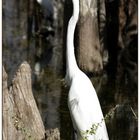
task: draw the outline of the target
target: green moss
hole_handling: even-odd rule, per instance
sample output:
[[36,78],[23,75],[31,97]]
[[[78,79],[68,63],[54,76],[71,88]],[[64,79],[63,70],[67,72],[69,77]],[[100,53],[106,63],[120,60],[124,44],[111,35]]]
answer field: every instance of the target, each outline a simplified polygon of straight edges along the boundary
[[26,140],[34,140],[32,136],[31,137],[31,133],[29,129],[25,127],[24,123],[22,121],[19,117],[15,115],[15,116],[12,117],[14,125],[18,132],[19,130],[23,135]]
[[117,107],[116,105],[115,107],[108,112],[105,116],[106,117],[102,119],[101,122],[93,124],[92,125],[90,129],[85,131],[86,132],[82,132],[82,134],[84,138],[84,140],[87,140],[88,139],[88,135],[95,135],[97,130],[105,120],[106,123],[106,121],[110,121],[111,117],[112,118]]

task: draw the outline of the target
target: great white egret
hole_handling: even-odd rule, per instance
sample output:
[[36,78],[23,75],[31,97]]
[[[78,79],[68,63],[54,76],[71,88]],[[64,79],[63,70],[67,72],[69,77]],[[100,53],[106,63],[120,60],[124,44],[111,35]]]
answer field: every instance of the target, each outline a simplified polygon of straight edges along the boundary
[[91,82],[87,76],[79,69],[77,64],[74,52],[74,42],[73,44],[74,38],[74,33],[76,24],[78,20],[79,14],[79,0],[72,0],[73,4],[73,14],[68,23],[67,35],[66,62],[66,82],[69,84],[70,88],[68,96],[68,105],[73,123],[74,128],[76,132],[76,139],[79,140],[83,140],[85,136],[84,136],[86,131],[91,129],[93,125],[97,125],[98,123],[98,127],[95,133],[96,134],[87,134],[87,139],[90,140],[109,140],[105,123],[103,118],[104,118],[96,92]]

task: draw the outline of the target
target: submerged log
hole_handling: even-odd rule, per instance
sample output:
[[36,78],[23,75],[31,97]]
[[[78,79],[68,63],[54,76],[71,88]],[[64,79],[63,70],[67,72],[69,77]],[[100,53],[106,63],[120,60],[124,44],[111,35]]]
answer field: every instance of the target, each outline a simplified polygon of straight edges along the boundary
[[40,140],[44,139],[45,135],[45,131],[43,123],[35,101],[33,96],[31,82],[31,71],[30,67],[27,62],[24,62],[19,68],[12,83],[12,84],[8,90],[7,83],[7,75],[4,68],[3,69],[3,140],[16,140],[14,139],[21,140],[26,139]]

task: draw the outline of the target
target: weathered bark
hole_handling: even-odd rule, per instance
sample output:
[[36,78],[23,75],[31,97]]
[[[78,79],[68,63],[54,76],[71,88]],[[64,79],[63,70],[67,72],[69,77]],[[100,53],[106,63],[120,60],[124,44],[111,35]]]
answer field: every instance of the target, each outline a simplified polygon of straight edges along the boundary
[[3,111],[2,113],[3,117],[2,119],[3,123],[3,130],[2,134],[3,136],[3,140],[8,140],[12,138],[13,138],[13,140],[17,138],[18,139],[22,139],[22,135],[19,133],[17,131],[14,125],[14,112],[13,101],[13,97],[9,93],[7,85],[7,75],[3,66],[3,86],[2,84],[3,88],[3,98],[2,103],[3,109],[2,107]]
[[31,78],[31,70],[29,65],[25,62],[19,67],[11,86],[8,91],[7,82],[7,75],[3,67],[3,139],[6,140],[13,140],[17,139],[18,140],[27,139],[42,140],[45,136],[45,132],[42,120],[38,110],[32,93]]
[[79,39],[78,45],[79,43],[79,45],[77,53],[78,61],[78,63],[81,69],[85,71],[90,73],[97,72],[103,69],[102,57],[101,52],[101,48],[99,38],[98,20],[98,13],[97,8],[98,10],[98,5],[96,0],[80,0],[80,17],[78,25]]

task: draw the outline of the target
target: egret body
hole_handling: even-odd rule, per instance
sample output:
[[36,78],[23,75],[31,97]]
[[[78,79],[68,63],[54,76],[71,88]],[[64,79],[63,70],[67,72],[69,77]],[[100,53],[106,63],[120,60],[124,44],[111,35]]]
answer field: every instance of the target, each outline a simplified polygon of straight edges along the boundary
[[92,125],[96,125],[100,122],[100,126],[97,129],[95,133],[96,134],[90,135],[89,133],[87,139],[90,140],[109,140],[107,132],[105,123],[103,119],[103,115],[98,98],[95,90],[91,82],[87,76],[79,69],[77,64],[74,52],[74,33],[77,21],[78,21],[79,13],[79,0],[72,0],[73,4],[73,14],[69,21],[68,26],[67,32],[67,36],[66,63],[66,82],[69,84],[70,88],[68,96],[68,105],[73,123],[74,128],[76,132],[76,139],[79,140],[83,140],[84,136],[83,132],[84,132],[91,129]]

